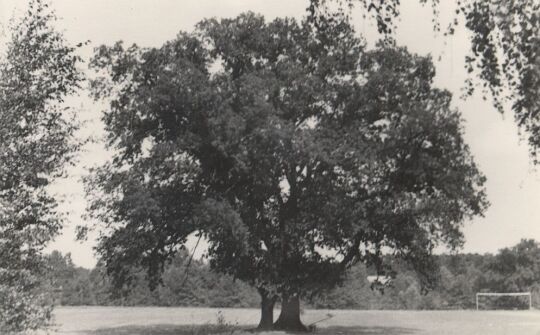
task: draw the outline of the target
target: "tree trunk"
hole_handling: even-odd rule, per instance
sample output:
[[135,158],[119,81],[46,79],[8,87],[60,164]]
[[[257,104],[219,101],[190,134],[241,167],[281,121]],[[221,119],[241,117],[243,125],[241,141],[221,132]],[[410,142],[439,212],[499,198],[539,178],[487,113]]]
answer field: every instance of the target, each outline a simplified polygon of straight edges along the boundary
[[298,296],[283,296],[280,316],[274,325],[274,329],[278,330],[295,331],[308,331],[307,327],[301,322],[300,317],[300,300]]
[[269,297],[268,293],[262,289],[258,289],[261,297],[261,318],[259,324],[257,328],[259,330],[269,330],[273,329],[273,312],[275,301],[275,297]]

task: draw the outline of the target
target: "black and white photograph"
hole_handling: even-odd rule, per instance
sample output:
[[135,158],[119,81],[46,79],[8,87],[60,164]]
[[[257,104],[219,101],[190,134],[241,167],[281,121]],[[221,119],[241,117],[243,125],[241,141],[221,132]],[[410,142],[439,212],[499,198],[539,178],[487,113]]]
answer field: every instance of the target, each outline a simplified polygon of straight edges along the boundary
[[540,0],[0,0],[0,335],[540,335]]

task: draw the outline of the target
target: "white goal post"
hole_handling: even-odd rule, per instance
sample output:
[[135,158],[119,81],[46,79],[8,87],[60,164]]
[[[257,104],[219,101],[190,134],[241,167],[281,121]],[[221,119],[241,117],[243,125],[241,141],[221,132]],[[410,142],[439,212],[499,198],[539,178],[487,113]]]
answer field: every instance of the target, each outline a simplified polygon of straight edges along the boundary
[[532,309],[532,297],[531,292],[516,292],[514,293],[476,293],[476,309],[479,310],[479,297],[482,296],[511,296],[515,297],[524,296],[528,296],[529,308],[530,309]]

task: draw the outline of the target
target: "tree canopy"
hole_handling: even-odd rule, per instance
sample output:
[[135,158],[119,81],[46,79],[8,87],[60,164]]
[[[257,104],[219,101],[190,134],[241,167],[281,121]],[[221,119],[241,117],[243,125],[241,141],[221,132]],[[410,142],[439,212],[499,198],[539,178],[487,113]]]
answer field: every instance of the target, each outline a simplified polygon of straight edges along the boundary
[[[201,21],[193,33],[182,33],[159,48],[124,47],[122,43],[98,48],[91,64],[100,76],[92,82],[94,96],[110,103],[104,114],[109,146],[115,151],[114,159],[94,172],[87,182],[93,215],[105,224],[98,248],[110,271],[121,284],[129,279],[129,264],[146,267],[151,277],[158,278],[164,262],[180,250],[188,235],[195,232],[209,241],[208,256],[212,267],[256,286],[262,295],[281,296],[283,318],[289,301],[298,314],[298,297],[316,294],[339,283],[347,268],[359,260],[386,272],[383,255],[391,253],[410,261],[424,276],[426,284],[431,281],[430,256],[435,246],[442,243],[455,248],[462,243],[461,225],[467,217],[483,214],[486,204],[483,180],[463,139],[460,113],[450,108],[451,93],[431,87],[435,71],[431,59],[410,54],[406,49],[383,46],[369,52],[347,22],[342,22],[320,34],[309,20],[300,22],[286,18],[267,23],[262,17],[249,12],[232,19]],[[284,327],[295,327],[287,320]]]
[[42,270],[41,251],[52,238],[56,236],[62,225],[62,219],[57,210],[57,200],[48,193],[47,186],[64,171],[64,167],[72,160],[78,146],[73,136],[76,125],[69,116],[71,112],[61,104],[65,96],[74,92],[81,77],[75,66],[79,59],[74,53],[74,49],[66,44],[61,34],[51,28],[54,16],[42,1],[30,1],[29,9],[21,19],[15,21],[10,31],[9,39],[6,44],[6,52],[0,56],[0,167],[0,283],[0,333],[10,333],[36,329],[47,324],[50,317],[50,307],[47,300],[40,292]]

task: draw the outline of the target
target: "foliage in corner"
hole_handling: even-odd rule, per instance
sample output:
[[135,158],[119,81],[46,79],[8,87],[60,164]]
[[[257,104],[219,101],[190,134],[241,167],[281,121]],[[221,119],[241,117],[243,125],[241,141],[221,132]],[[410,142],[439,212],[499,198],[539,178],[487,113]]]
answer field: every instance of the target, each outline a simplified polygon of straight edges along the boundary
[[[492,95],[494,106],[501,112],[510,104],[520,130],[528,139],[531,157],[535,164],[540,163],[538,156],[540,152],[540,105],[538,97],[540,89],[540,2],[536,0],[509,1],[505,0],[460,0],[456,2],[455,12],[445,13],[439,11],[439,0],[417,0],[422,4],[430,3],[433,9],[434,31],[441,31],[438,19],[439,15],[449,15],[452,23],[444,30],[444,34],[453,34],[461,19],[471,36],[470,53],[465,59],[466,69],[470,76],[466,84],[466,95],[472,95],[478,86],[486,98],[486,94]],[[309,16],[316,26],[323,31],[336,24],[350,19],[350,8],[358,4],[365,12],[375,18],[379,32],[388,38],[395,29],[395,20],[400,14],[400,0],[310,0]]]

